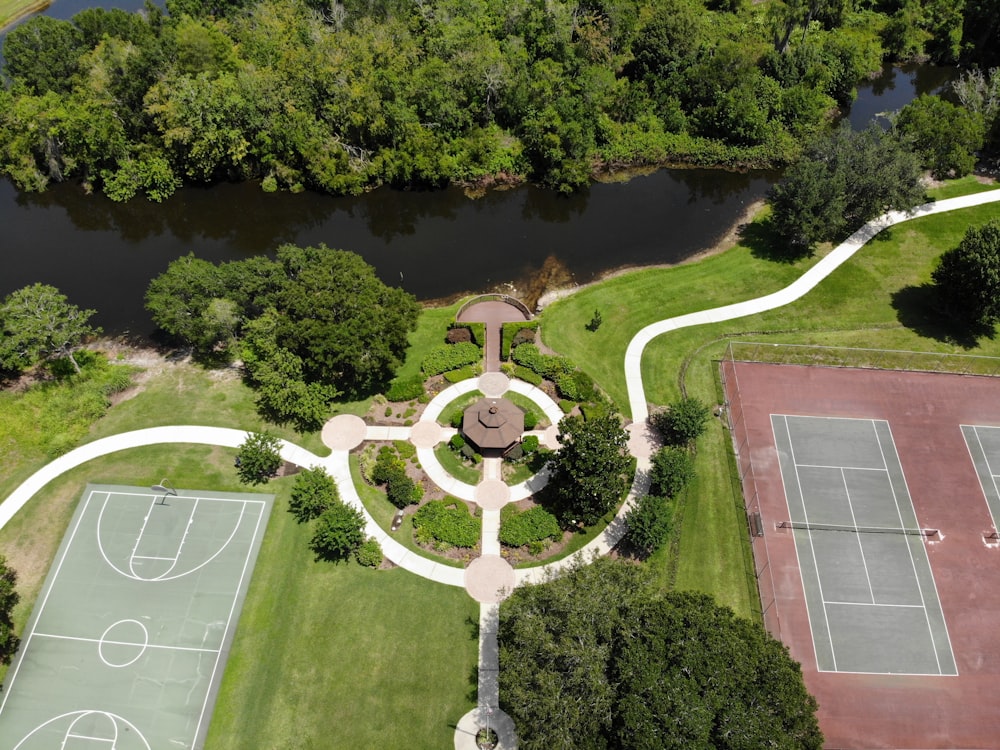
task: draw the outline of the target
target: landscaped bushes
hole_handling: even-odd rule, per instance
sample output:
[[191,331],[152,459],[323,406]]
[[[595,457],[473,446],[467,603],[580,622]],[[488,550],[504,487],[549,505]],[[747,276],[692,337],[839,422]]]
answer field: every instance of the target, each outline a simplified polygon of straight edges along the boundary
[[[518,547],[543,544],[547,540],[557,540],[561,538],[562,532],[556,517],[541,507],[535,507],[522,512],[517,511],[516,506],[508,505],[501,510],[501,523],[499,535],[499,539],[502,544],[512,547]],[[531,549],[534,554],[536,549]]]
[[422,359],[421,368],[425,375],[429,377],[475,363],[481,360],[482,355],[481,348],[470,342],[465,342],[450,345],[446,344],[434,348]]
[[544,379],[541,375],[526,367],[519,365],[514,365],[512,372],[513,377],[524,381],[536,386],[541,384]]
[[561,376],[573,373],[575,367],[571,361],[565,357],[543,354],[535,344],[525,343],[516,347],[513,351],[512,356],[515,362],[528,368],[545,378],[555,381]]
[[445,380],[450,383],[455,383],[478,376],[481,368],[474,364],[453,370],[448,371],[444,373]]
[[418,503],[423,495],[423,488],[406,474],[406,467],[405,463],[394,449],[388,446],[383,446],[379,451],[371,473],[372,482],[377,485],[385,485],[387,497],[392,504],[399,508]]
[[417,375],[411,377],[393,380],[385,394],[386,400],[396,402],[409,401],[418,398],[424,394],[423,376]]
[[581,402],[592,401],[598,398],[598,393],[593,380],[589,375],[580,370],[576,370],[571,373],[557,376],[556,385],[560,394],[565,398]]
[[539,324],[538,321],[520,321],[518,322],[510,322],[502,324],[501,358],[505,360],[510,357],[512,346],[516,346],[521,343],[534,341],[537,329]]
[[450,547],[472,548],[476,546],[481,536],[481,521],[470,514],[465,504],[452,498],[445,500],[432,500],[421,507],[413,516],[413,524],[418,542],[425,544],[432,544],[439,549]]
[[449,336],[451,331],[464,329],[469,332],[470,340],[477,345],[481,347],[485,346],[486,340],[486,333],[485,324],[481,322],[456,322],[450,323],[449,330]]

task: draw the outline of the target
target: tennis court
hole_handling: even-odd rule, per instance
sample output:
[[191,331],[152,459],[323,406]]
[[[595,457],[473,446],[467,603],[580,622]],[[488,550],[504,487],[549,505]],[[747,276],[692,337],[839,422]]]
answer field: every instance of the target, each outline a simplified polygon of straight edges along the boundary
[[64,750],[150,750],[162,748],[201,748],[229,649],[272,504],[270,495],[177,491],[176,496],[143,488],[88,484],[56,556],[8,676],[0,706],[0,747],[18,750],[57,748]]
[[997,533],[1000,505],[1000,377],[735,361],[722,362],[727,408],[765,626],[801,665],[806,686],[819,702],[818,717],[828,747],[858,750],[874,747],[917,748],[996,748],[997,686],[1000,682],[1000,596],[1000,540]]
[[[961,429],[978,476],[993,522],[994,529],[1000,529],[1000,470],[1000,427],[976,425],[962,425]],[[994,535],[993,540],[1000,542]]]
[[887,421],[883,420],[770,415],[790,519],[778,525],[794,535],[819,671],[927,675],[956,675],[957,670],[924,541],[939,536],[939,531],[920,528]]

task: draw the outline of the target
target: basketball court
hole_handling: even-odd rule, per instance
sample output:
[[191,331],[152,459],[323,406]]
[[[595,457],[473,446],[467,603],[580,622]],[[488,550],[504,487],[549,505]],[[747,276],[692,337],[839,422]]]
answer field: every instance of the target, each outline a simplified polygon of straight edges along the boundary
[[175,495],[146,488],[88,485],[61,545],[27,627],[18,654],[8,674],[0,707],[0,747],[22,750],[57,748],[64,750],[150,750],[162,748],[200,748],[204,741],[215,697],[274,497],[267,495],[177,491]]
[[820,725],[829,748],[995,748],[1000,709],[995,690],[1000,681],[1000,596],[1000,538],[1000,377],[774,364],[725,360],[722,365],[729,420],[738,462],[765,626],[801,664],[807,688],[817,698]]

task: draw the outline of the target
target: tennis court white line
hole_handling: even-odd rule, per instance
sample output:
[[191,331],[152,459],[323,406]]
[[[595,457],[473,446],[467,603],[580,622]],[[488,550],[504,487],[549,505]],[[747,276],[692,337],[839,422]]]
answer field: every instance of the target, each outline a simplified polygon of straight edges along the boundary
[[[989,458],[982,441],[979,431],[980,426],[974,425],[963,425],[960,427],[968,427],[972,430],[991,479],[996,497],[1000,500],[1000,483],[998,483],[1000,475],[993,473]],[[993,517],[993,512],[988,499],[986,497],[988,510],[994,525],[994,529],[998,531],[996,521]],[[976,470],[976,466],[975,458],[971,454],[971,449],[966,439],[966,446],[973,461],[973,466]],[[996,429],[1000,430],[1000,428],[987,428],[985,429]],[[977,478],[979,473],[977,469],[976,472]],[[985,487],[982,488],[985,496]],[[982,485],[982,480],[980,477],[980,482]]]
[[129,646],[133,646],[137,648],[193,652],[218,653],[221,649],[161,645],[155,644],[142,644],[133,642],[94,638],[81,637],[47,633],[35,631],[34,635],[44,638],[73,641],[113,645]]
[[826,604],[854,606],[875,607],[898,608],[903,608],[924,609],[924,605],[912,604],[895,604],[872,602],[854,602],[846,601],[830,600],[823,603]]
[[[871,599],[874,605],[875,601],[874,591],[864,551],[863,542],[860,534],[856,534],[859,551],[865,573]],[[851,498],[844,470],[842,469],[840,473],[846,498],[855,530],[859,529]]]
[[816,464],[815,464],[797,464],[804,468],[814,468],[835,470],[866,471],[884,472],[884,469],[873,467],[841,466]]
[[[922,605],[924,609],[925,619],[939,674],[943,672],[933,629],[930,619],[920,577],[916,567],[912,547],[907,539],[906,548],[910,559]],[[885,425],[892,443],[892,450],[900,469],[900,475],[903,480],[906,494],[915,518],[916,512],[906,479],[899,457],[899,453],[894,443],[891,427],[887,421],[882,420]],[[901,527],[905,527],[895,485],[890,481],[890,487]],[[889,471],[884,448],[876,430],[876,438],[885,468]],[[946,633],[949,639],[949,648],[954,659],[954,652],[951,648],[950,639],[942,608],[941,615]],[[933,571],[930,567],[928,559],[928,569],[935,588],[935,594],[938,598],[938,604],[940,609],[940,600],[936,590],[936,583],[933,577]],[[921,542],[921,547],[926,552]]]
[[[797,462],[795,458],[795,448],[788,422],[788,415],[783,415],[788,441],[803,513],[806,523],[808,523],[808,512]],[[813,561],[821,601],[825,600],[816,552],[811,530],[808,530],[809,545]],[[829,617],[824,604],[822,608],[826,626],[831,656],[833,663],[834,671],[837,671],[836,654]],[[815,650],[815,633],[813,636]]]

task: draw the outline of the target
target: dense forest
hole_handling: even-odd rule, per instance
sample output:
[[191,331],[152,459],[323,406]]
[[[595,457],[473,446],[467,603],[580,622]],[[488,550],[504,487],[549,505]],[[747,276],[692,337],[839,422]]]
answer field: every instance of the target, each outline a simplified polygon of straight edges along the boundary
[[404,189],[531,180],[562,191],[574,190],[602,171],[638,166],[685,163],[733,167],[772,167],[793,162],[811,137],[826,130],[854,95],[855,84],[890,60],[919,59],[990,67],[1000,61],[1000,0],[492,0],[166,0],[166,13],[151,4],[140,14],[88,9],[66,22],[39,15],[9,32],[4,44],[4,86],[0,90],[0,168],[21,190],[38,191],[54,181],[74,179],[119,201],[138,195],[161,201],[182,184],[255,179],[267,190],[281,189],[355,193],[386,183]]

